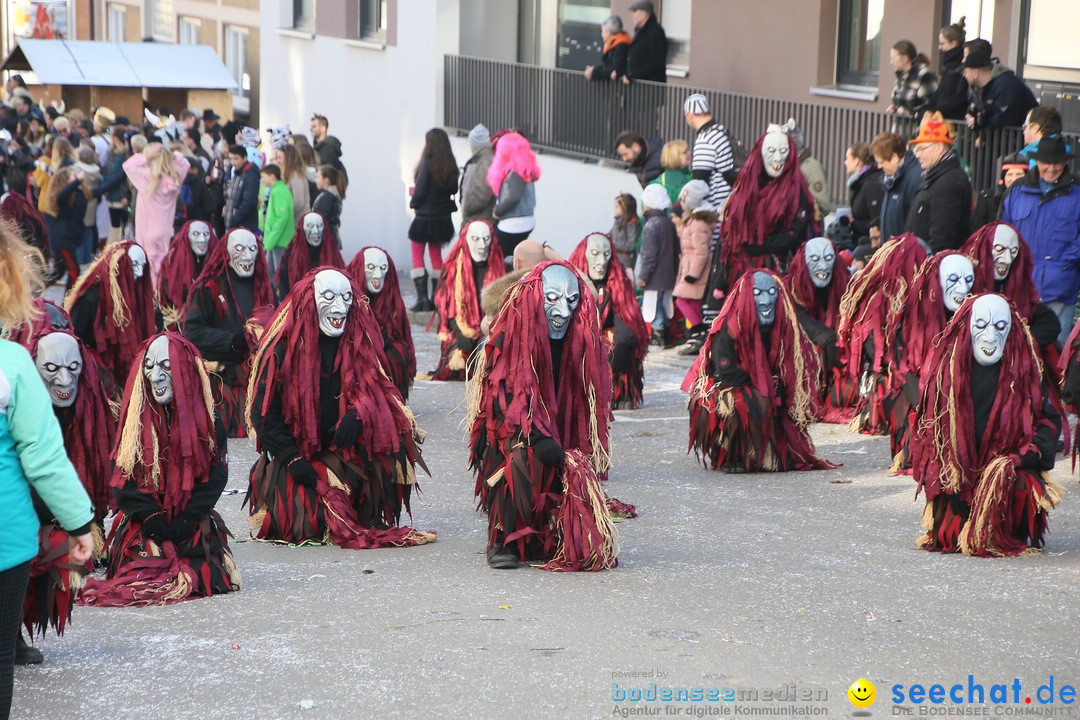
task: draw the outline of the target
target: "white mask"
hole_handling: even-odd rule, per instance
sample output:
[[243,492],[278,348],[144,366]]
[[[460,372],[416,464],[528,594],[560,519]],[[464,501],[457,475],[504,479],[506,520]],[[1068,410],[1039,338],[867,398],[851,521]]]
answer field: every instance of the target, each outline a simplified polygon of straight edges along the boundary
[[76,400],[78,381],[83,368],[81,352],[77,341],[71,334],[55,332],[44,336],[38,341],[35,363],[39,373],[48,390],[50,399],[53,405],[59,407],[70,407]]
[[939,266],[939,280],[943,294],[943,301],[946,308],[951,313],[957,310],[971,291],[974,284],[974,271],[973,266],[969,258],[959,253],[952,253],[943,258]]
[[601,281],[607,277],[611,256],[611,245],[607,238],[599,234],[592,234],[587,237],[585,252],[589,278],[595,281]]
[[133,244],[128,248],[127,253],[131,262],[135,280],[139,280],[143,277],[147,263],[147,257],[142,247],[137,244]]
[[828,287],[832,279],[835,262],[835,250],[831,241],[823,237],[816,237],[807,242],[804,253],[806,263],[810,278],[814,286],[820,289]]
[[789,137],[775,126],[770,126],[763,141],[761,151],[765,170],[769,176],[775,178],[779,176],[783,170],[790,152]]
[[371,294],[377,294],[382,291],[388,270],[388,259],[384,251],[378,248],[369,248],[364,251],[363,263],[366,289]]
[[192,252],[197,257],[201,258],[205,256],[209,247],[211,233],[209,225],[202,221],[193,221],[189,227],[188,234],[188,238]]
[[1012,264],[1019,255],[1020,247],[1019,236],[1013,228],[1004,224],[1000,224],[995,228],[992,251],[992,257],[994,265],[994,277],[996,281],[1002,281],[1008,276]]
[[318,247],[322,244],[325,225],[324,220],[318,213],[310,212],[305,215],[303,221],[303,229],[308,245],[314,247]]
[[245,229],[239,229],[231,232],[228,239],[227,249],[229,256],[229,265],[239,278],[249,278],[254,275],[258,248],[257,240],[254,234]]
[[987,294],[974,299],[969,327],[971,333],[974,356],[977,363],[984,366],[994,365],[1002,359],[1006,343],[1012,324],[1010,308],[1008,302],[999,295]]
[[466,235],[466,239],[471,257],[474,263],[486,263],[489,257],[492,238],[490,228],[486,223],[479,221],[474,221],[467,226]]
[[151,389],[154,400],[161,405],[168,405],[174,398],[174,387],[171,372],[171,363],[169,355],[170,343],[168,337],[160,336],[151,342],[144,355],[142,371]]
[[329,337],[340,337],[344,332],[344,325],[353,301],[352,287],[347,277],[337,270],[322,270],[314,276],[314,291],[320,332]]
[[580,302],[580,292],[577,278],[573,272],[561,265],[551,265],[542,271],[542,290],[544,294],[544,310],[548,325],[549,337],[554,340],[562,340],[569,330],[569,323]]

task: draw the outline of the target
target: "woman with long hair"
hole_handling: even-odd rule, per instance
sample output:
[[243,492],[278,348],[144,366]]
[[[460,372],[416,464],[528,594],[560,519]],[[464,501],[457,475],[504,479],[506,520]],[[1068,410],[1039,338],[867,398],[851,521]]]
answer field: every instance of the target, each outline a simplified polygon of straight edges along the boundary
[[32,184],[38,188],[37,202],[39,211],[45,212],[44,204],[52,178],[56,173],[60,169],[74,164],[76,160],[74,151],[70,143],[66,139],[56,136],[51,136],[45,141],[44,152],[37,160],[31,179]]
[[282,177],[289,189],[293,200],[294,218],[300,218],[311,210],[311,198],[305,169],[299,153],[296,148],[287,144],[277,150],[276,162],[281,169]]
[[56,274],[65,279],[65,288],[73,286],[80,273],[80,266],[76,254],[83,240],[84,230],[83,225],[90,189],[82,185],[84,173],[74,168],[62,167],[52,177],[42,197],[42,214],[47,227],[52,254],[57,261]]
[[292,134],[287,142],[297,150],[309,185],[309,197],[316,198],[319,193],[317,186],[317,176],[319,167],[322,164],[306,136],[302,134]]
[[441,246],[449,242],[455,233],[451,215],[457,208],[452,198],[456,192],[459,172],[446,132],[439,128],[433,128],[426,133],[424,147],[414,173],[414,183],[410,205],[416,215],[408,231],[412,247],[412,273],[417,295],[417,303],[410,309],[415,312],[435,310],[428,293],[428,276],[424,262],[424,249],[427,245],[432,268],[433,284],[437,287],[443,264]]
[[[38,522],[30,492],[32,486],[68,536],[71,562],[81,565],[89,561],[94,546],[90,530],[94,508],[65,452],[62,435],[46,387],[28,351],[10,340],[0,340],[0,492],[5,500],[0,505],[0,525],[3,529],[3,542],[0,546],[0,720],[9,718],[12,695],[15,650],[32,561],[39,549]],[[43,289],[45,270],[42,255],[20,238],[9,223],[0,223],[0,326],[11,328],[33,320],[37,312],[32,297]]]
[[897,78],[892,94],[892,101],[886,112],[918,118],[926,109],[938,86],[938,79],[929,66],[929,61],[923,53],[918,53],[914,44],[907,40],[901,40],[894,44],[890,52],[890,64]]
[[311,210],[322,215],[328,227],[337,241],[340,249],[341,245],[341,236],[339,232],[342,203],[345,197],[345,180],[342,174],[331,165],[323,165],[319,167],[315,182],[319,191]]
[[122,164],[131,183],[139,193],[135,211],[136,239],[145,251],[150,265],[152,281],[156,287],[162,262],[166,254],[173,235],[173,223],[176,212],[176,202],[190,165],[180,152],[166,152],[160,143],[147,144],[143,152],[134,154]]
[[526,139],[516,132],[508,132],[495,140],[495,155],[487,176],[489,186],[497,198],[493,213],[496,224],[496,234],[505,257],[512,257],[514,250],[519,243],[528,238],[535,226],[534,210],[536,201],[534,184],[541,174],[537,159]]

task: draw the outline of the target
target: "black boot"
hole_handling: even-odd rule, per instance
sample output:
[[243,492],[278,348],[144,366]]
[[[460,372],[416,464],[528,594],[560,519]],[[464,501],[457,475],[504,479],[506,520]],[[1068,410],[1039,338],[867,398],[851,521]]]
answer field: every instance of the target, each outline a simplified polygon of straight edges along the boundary
[[430,276],[431,282],[431,292],[430,296],[433,306],[441,276],[442,270],[433,270]]
[[690,328],[685,345],[678,350],[677,354],[681,356],[693,356],[698,354],[707,337],[708,331],[707,327],[703,324]]
[[487,552],[487,562],[489,566],[494,569],[516,569],[519,565],[518,559],[514,553],[508,549],[501,543],[496,543],[491,546]]
[[435,308],[428,295],[428,275],[425,269],[421,268],[412,269],[412,276],[417,295],[417,301],[415,305],[409,309],[412,312],[432,312]]
[[43,662],[44,658],[40,650],[29,645],[24,638],[20,627],[17,638],[17,643],[14,663],[20,665],[39,664]]

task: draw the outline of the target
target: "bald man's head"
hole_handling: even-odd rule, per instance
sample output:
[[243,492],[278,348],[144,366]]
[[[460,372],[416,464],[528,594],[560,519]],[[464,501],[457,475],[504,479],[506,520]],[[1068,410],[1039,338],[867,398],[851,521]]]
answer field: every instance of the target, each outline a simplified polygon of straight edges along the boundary
[[527,239],[518,244],[514,250],[513,257],[513,266],[514,270],[529,270],[536,266],[545,260],[545,256],[544,247],[537,241]]

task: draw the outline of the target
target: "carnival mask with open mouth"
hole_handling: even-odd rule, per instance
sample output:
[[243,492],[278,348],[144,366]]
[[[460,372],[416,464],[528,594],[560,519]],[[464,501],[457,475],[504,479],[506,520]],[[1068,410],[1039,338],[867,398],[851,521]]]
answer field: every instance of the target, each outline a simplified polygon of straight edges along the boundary
[[352,287],[347,277],[337,270],[322,270],[314,276],[314,291],[320,332],[329,337],[340,337],[344,332],[344,326],[353,301]]
[[195,256],[201,258],[207,254],[209,246],[211,234],[210,228],[208,224],[202,221],[195,221],[189,226],[188,237],[189,243],[192,251]]
[[832,243],[824,237],[817,237],[808,241],[805,247],[805,258],[811,281],[815,287],[820,289],[828,287],[833,275],[836,255]]
[[1009,303],[1000,295],[988,294],[977,297],[973,303],[970,321],[970,327],[974,356],[977,363],[984,366],[994,365],[1002,359],[1006,342],[1011,329],[1012,321]]
[[82,359],[78,342],[71,334],[55,332],[43,336],[38,342],[35,361],[38,371],[48,390],[50,399],[53,405],[59,407],[70,407],[76,400],[78,382],[83,368]]
[[952,253],[943,258],[939,266],[939,279],[943,293],[943,301],[946,308],[950,313],[954,313],[970,293],[974,284],[974,269],[970,259],[960,253]]
[[553,340],[565,339],[572,318],[580,303],[580,292],[577,278],[573,272],[561,265],[551,265],[542,272],[542,288],[544,295],[544,310],[548,327],[549,338]]
[[469,224],[466,233],[466,240],[472,261],[475,263],[486,263],[489,257],[492,240],[490,227],[486,223],[479,221],[475,221]]
[[147,257],[142,247],[137,244],[132,244],[127,251],[128,256],[131,262],[134,279],[137,280],[141,279],[144,275],[147,263]]
[[161,405],[166,405],[172,402],[174,395],[174,387],[171,372],[171,363],[169,355],[170,343],[168,337],[160,336],[151,342],[144,355],[142,371],[150,387],[155,402]]
[[384,286],[389,265],[387,256],[384,251],[378,248],[368,248],[364,253],[364,273],[366,289],[371,294],[377,294],[381,292]]
[[759,323],[763,327],[771,327],[775,320],[778,295],[778,289],[775,278],[771,274],[759,271],[754,273],[753,282],[753,290],[756,315]]
[[229,235],[227,249],[229,256],[229,265],[239,278],[249,278],[254,275],[258,248],[257,241],[254,234],[244,228],[232,231]]
[[1001,224],[995,228],[992,251],[992,258],[994,265],[994,279],[999,282],[1005,280],[1009,273],[1013,263],[1019,254],[1020,248],[1020,241],[1017,232],[1007,225]]
[[311,212],[304,215],[303,228],[306,240],[309,246],[314,247],[318,247],[322,245],[325,226],[324,218],[317,213]]
[[593,234],[588,236],[586,243],[586,259],[590,280],[601,281],[607,277],[611,256],[611,245],[607,238],[600,234]]
[[782,173],[790,152],[789,137],[776,126],[770,126],[762,143],[761,152],[766,173],[772,178],[776,178]]

